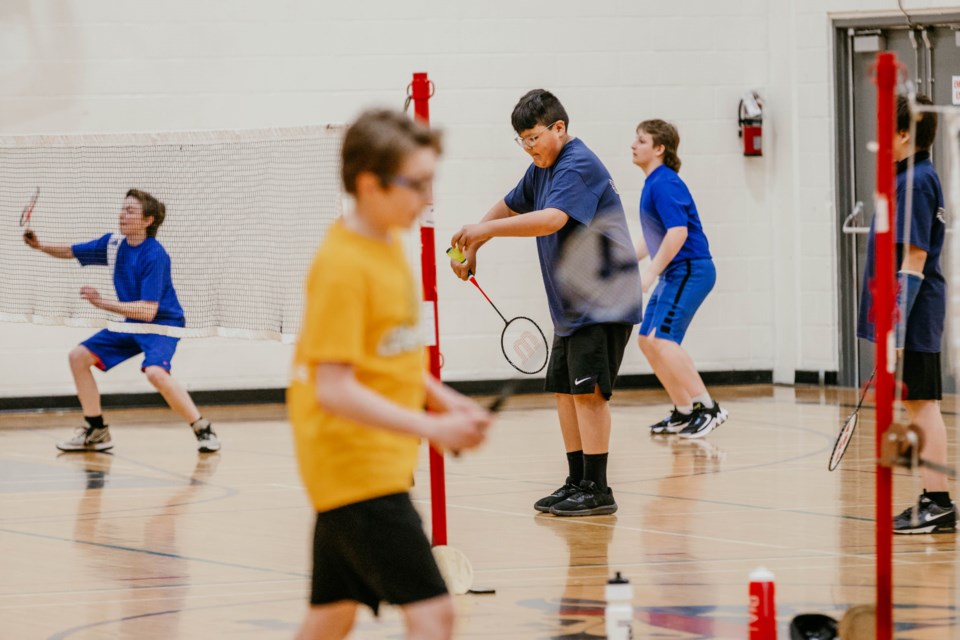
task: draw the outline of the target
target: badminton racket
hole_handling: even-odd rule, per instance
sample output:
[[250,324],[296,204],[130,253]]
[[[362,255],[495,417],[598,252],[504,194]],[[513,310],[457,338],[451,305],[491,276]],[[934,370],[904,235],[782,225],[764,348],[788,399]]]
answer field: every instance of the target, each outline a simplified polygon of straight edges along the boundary
[[38,186],[32,197],[27,205],[23,209],[20,216],[19,225],[24,230],[23,234],[25,239],[28,243],[33,242],[36,236],[30,228],[30,219],[38,199],[40,190]]
[[[527,317],[519,316],[507,319],[486,293],[471,272],[469,279],[505,324],[501,334],[501,350],[508,363],[522,373],[533,375],[545,369],[548,360],[549,350],[544,333],[534,321]],[[466,261],[464,255],[454,246],[445,251],[451,258],[460,262]]]
[[27,205],[23,209],[21,213],[19,224],[20,228],[29,228],[30,219],[38,199],[40,191],[39,187],[37,187],[32,197]]
[[834,471],[839,465],[852,438],[858,422],[859,412],[876,373],[875,367],[863,388],[858,403],[855,409],[846,420],[841,429],[835,442],[828,464],[829,471]]

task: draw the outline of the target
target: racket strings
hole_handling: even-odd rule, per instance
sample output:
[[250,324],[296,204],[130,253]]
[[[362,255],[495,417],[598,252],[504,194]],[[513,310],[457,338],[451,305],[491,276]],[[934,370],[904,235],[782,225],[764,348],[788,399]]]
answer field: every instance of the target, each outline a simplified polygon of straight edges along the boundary
[[504,328],[501,338],[501,345],[504,356],[513,367],[523,373],[531,374],[538,373],[546,366],[548,358],[548,347],[545,336],[539,326],[529,318],[518,317],[510,320]]

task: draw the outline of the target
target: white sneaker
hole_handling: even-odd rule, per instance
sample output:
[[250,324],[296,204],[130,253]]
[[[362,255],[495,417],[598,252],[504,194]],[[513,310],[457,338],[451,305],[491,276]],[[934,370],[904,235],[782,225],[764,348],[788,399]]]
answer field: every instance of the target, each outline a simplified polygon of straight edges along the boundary
[[203,419],[199,419],[192,427],[198,442],[198,452],[205,453],[216,452],[222,447],[209,420]]
[[76,429],[74,437],[68,440],[61,442],[56,445],[58,449],[65,452],[86,451],[104,451],[113,448],[108,426],[97,428],[86,426],[81,426]]

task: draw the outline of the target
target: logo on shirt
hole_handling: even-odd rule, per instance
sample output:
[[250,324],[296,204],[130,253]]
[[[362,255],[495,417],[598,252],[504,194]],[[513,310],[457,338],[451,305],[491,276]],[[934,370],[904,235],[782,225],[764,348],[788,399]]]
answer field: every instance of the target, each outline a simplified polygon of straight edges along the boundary
[[386,332],[383,336],[378,346],[377,351],[378,355],[385,357],[393,356],[423,348],[423,339],[419,324],[411,326],[398,326]]
[[618,196],[620,195],[618,190],[612,178],[610,178],[609,181],[610,186],[613,190]]
[[937,220],[944,224],[946,224],[945,214],[945,210],[943,207],[939,207],[937,211],[936,216]]

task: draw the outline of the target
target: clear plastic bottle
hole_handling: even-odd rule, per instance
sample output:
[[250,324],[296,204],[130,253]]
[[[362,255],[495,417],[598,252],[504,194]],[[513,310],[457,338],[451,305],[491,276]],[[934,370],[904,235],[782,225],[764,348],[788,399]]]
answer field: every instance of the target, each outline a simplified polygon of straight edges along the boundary
[[605,612],[606,633],[608,640],[629,640],[633,638],[632,628],[633,616],[633,589],[628,580],[622,576],[618,571],[615,576],[608,581],[605,590],[606,607]]

